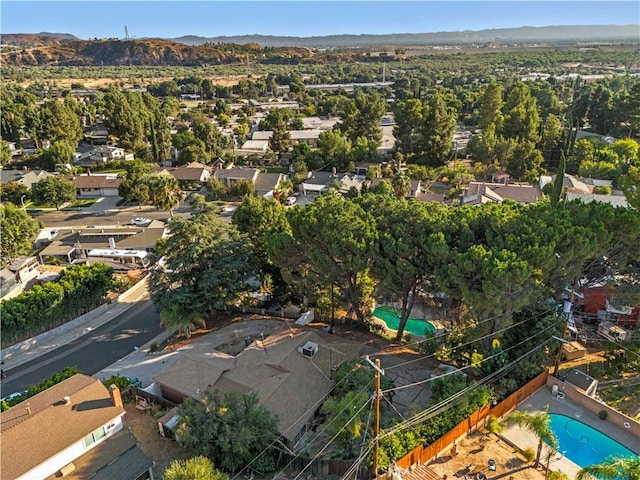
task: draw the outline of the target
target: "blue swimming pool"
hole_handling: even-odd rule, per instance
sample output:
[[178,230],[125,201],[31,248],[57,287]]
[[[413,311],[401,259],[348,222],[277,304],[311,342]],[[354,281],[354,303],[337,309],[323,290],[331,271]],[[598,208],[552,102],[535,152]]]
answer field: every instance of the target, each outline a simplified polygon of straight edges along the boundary
[[549,414],[551,422],[551,427],[558,440],[560,450],[569,460],[583,468],[590,465],[602,463],[607,458],[611,456],[624,457],[636,457],[635,453],[604,434],[581,422],[565,415],[555,414]]
[[[392,307],[386,306],[382,306],[377,308],[373,311],[374,316],[382,320],[390,330],[397,330],[399,325],[399,313]],[[405,328],[405,331],[418,336],[426,336],[435,334],[436,330],[434,326],[429,322],[418,319],[408,318]]]

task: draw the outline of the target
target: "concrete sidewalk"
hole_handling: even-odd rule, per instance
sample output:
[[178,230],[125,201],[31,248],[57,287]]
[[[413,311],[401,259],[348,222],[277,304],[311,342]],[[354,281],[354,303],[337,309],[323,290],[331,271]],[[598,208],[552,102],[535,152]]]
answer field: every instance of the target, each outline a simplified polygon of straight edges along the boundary
[[4,363],[3,368],[6,371],[35,359],[90,332],[113,319],[127,310],[140,301],[149,299],[149,293],[147,287],[147,279],[144,278],[109,304],[105,304],[86,314],[59,327],[6,348],[0,352],[0,357]]

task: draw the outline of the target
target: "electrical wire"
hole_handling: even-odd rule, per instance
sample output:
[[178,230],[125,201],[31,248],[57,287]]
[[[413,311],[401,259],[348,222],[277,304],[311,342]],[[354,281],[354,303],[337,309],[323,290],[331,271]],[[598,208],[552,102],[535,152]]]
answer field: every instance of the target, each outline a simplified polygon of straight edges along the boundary
[[[261,456],[276,445],[280,439],[276,439],[267,446],[243,468],[230,479],[235,480]],[[317,401],[300,416],[292,425],[296,425],[301,420],[311,412],[315,411],[324,401],[324,398]],[[334,389],[343,382],[347,380],[356,370],[358,364],[354,364],[351,370],[338,382],[333,387]],[[358,393],[362,392],[373,382],[373,378],[368,384],[363,387]],[[291,427],[290,427],[282,433],[286,433]],[[312,441],[320,434],[318,433]],[[328,423],[330,425],[333,420]],[[291,464],[290,462],[285,468]]]
[[354,414],[343,426],[329,441],[305,466],[296,476],[293,480],[298,480],[300,477],[311,465],[329,446],[349,424],[367,405],[367,404],[373,400],[370,397]]
[[553,340],[553,338],[549,338],[544,342],[521,356],[492,373],[484,377],[477,382],[471,385],[425,410],[413,416],[405,422],[400,422],[384,432],[381,438],[387,437],[412,426],[421,423],[438,414],[450,408],[460,398],[472,390],[506,373],[518,363]]
[[[550,313],[556,310],[555,307],[548,310],[541,312],[522,321],[508,326],[504,328],[458,345],[452,348],[452,352],[458,349],[504,332],[510,329],[521,325],[534,319]],[[436,353],[426,355],[387,367],[386,370],[390,370],[413,363],[430,358],[435,357]],[[454,333],[449,331],[442,335],[437,335],[429,339],[425,339],[404,345],[404,347],[411,347],[411,345],[418,345],[429,340],[438,340]],[[476,326],[491,320],[498,318],[498,316],[486,319],[476,324]],[[373,356],[377,354],[369,354]]]
[[[467,365],[434,377],[404,385],[384,390],[383,393],[401,390],[410,387],[424,384],[444,377],[462,372],[462,371],[475,366],[474,364]],[[527,337],[523,340],[501,351],[487,357],[485,357],[477,364],[481,364],[506,352],[519,346],[524,343],[529,341],[537,336],[553,327],[557,326],[560,322],[560,319],[554,323],[552,323],[532,336],[531,337]]]

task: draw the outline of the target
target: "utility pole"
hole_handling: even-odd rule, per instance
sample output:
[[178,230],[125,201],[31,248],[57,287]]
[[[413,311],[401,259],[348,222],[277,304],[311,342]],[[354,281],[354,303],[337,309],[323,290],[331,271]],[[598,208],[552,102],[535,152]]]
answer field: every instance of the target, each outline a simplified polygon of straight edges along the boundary
[[374,478],[378,472],[379,431],[379,421],[380,399],[381,390],[380,387],[380,374],[384,375],[384,371],[381,367],[379,358],[376,358],[375,365],[371,360],[367,355],[366,360],[375,370],[374,385],[375,390],[374,395],[374,422],[373,435],[374,439],[373,450],[373,466]]
[[334,285],[332,282],[331,287],[331,325],[329,331],[329,333],[333,334],[334,332],[335,319],[334,308]]
[[565,316],[561,338],[564,341],[559,345],[555,360],[553,376],[557,376],[558,371],[561,357],[562,344],[565,340],[569,324],[569,320],[571,317],[571,310],[573,305],[574,297],[577,295],[582,298],[584,296],[578,293],[572,288],[570,288],[570,295],[569,300],[564,302],[564,312]]

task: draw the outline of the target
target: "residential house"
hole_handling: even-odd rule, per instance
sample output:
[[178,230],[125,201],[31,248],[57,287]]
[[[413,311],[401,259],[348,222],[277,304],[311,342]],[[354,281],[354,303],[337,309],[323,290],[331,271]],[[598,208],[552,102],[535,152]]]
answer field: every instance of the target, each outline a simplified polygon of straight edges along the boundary
[[111,145],[101,145],[94,147],[90,160],[98,164],[102,164],[117,160],[125,160],[129,161],[134,159],[133,153],[128,153],[122,148]]
[[333,129],[335,125],[340,122],[340,118],[336,117],[303,117],[302,120],[303,126],[308,130],[317,130],[324,131]]
[[123,180],[116,175],[109,175],[88,174],[69,177],[67,178],[73,182],[76,188],[76,195],[81,198],[94,197],[119,196],[118,188],[122,181]]
[[249,180],[254,186],[256,191],[256,195],[272,198],[275,190],[277,190],[281,182],[287,177],[280,173],[266,173],[254,168],[228,168],[226,169],[216,169],[213,173],[213,177],[221,181],[227,188],[231,188],[236,182],[243,180]]
[[246,140],[239,149],[236,153],[241,155],[262,154],[266,153],[269,147],[269,140]]
[[305,432],[310,429],[317,410],[333,388],[332,374],[336,366],[358,355],[362,345],[304,327],[288,326],[277,332],[257,340],[247,339],[244,350],[234,356],[221,352],[204,336],[200,342],[193,343],[190,349],[181,351],[177,360],[153,379],[166,399],[179,403],[189,397],[200,401],[208,390],[232,391],[240,394],[257,393],[260,404],[277,417],[279,431],[290,449],[300,445]]
[[625,288],[616,287],[605,285],[594,285],[581,290],[582,297],[578,299],[574,312],[574,316],[584,322],[591,323],[609,322],[613,324],[627,327],[640,326],[640,302],[633,303],[629,305],[618,299],[620,297],[619,292]]
[[194,186],[197,188],[207,183],[211,176],[210,168],[203,164],[196,162],[192,162],[184,166],[167,168],[160,171],[161,174],[168,174],[174,177],[183,188],[188,188]]
[[[407,193],[406,198],[416,198],[422,191],[422,184],[421,180],[417,179],[410,179],[410,185],[409,190]],[[367,181],[369,188],[379,185],[382,180],[392,181],[392,179],[386,178],[388,179],[378,178],[374,178]]]
[[268,173],[260,172],[254,183],[256,191],[256,195],[265,197],[269,198],[273,198],[274,192],[279,188],[280,184],[286,177],[284,174],[278,173]]
[[274,109],[289,109],[298,110],[299,106],[298,102],[292,101],[268,102],[259,102],[253,99],[249,99],[249,104],[254,107],[255,111],[261,111],[265,112]]
[[[588,178],[579,178],[569,174],[565,174],[563,178],[563,184],[562,197],[564,201],[580,200],[584,203],[596,202],[607,203],[615,207],[619,207],[628,208],[628,202],[623,192],[619,190],[614,190],[611,180],[607,180]],[[541,176],[539,179],[540,188],[555,182],[556,175],[551,176]],[[611,194],[599,193],[599,187],[607,187],[611,189]]]
[[142,480],[153,479],[151,469],[153,462],[138,448],[135,438],[124,426],[125,411],[119,389],[114,385],[108,389],[98,380],[82,374],[77,374],[0,413],[0,451],[1,455],[0,472],[3,479],[27,480],[40,479],[50,480],[61,477],[73,479],[97,479]]
[[13,181],[23,184],[30,190],[35,182],[36,183],[43,179],[55,175],[44,170],[30,170],[26,169],[22,170],[8,170],[0,169],[0,177],[3,184],[7,184]]
[[502,203],[505,199],[509,199],[525,205],[535,203],[542,197],[542,193],[537,185],[523,184],[497,183],[475,182],[470,182],[462,196],[461,205],[478,205],[486,203]]
[[315,171],[311,171],[308,175],[307,179],[300,183],[299,188],[300,192],[305,196],[313,196],[326,193],[332,184],[337,184],[341,193],[345,194],[352,189],[360,192],[365,181],[365,177],[357,175],[352,175],[345,173]]
[[[99,228],[61,229],[55,238],[39,254],[40,262],[44,264],[50,258],[54,258],[65,264],[91,261],[97,258],[119,269],[131,269],[141,265],[146,257],[143,253],[150,253],[154,248],[158,240],[166,237],[168,233],[165,224],[159,221],[154,221],[146,227],[126,226],[115,226],[108,228]],[[112,251],[120,254],[110,256],[102,254],[105,250]],[[136,259],[140,259],[139,263]]]
[[92,145],[84,143],[80,143],[76,149],[74,155],[73,163],[77,165],[82,165],[82,164],[90,162],[90,156],[94,155],[94,151],[96,147]]
[[[324,131],[318,130],[289,130],[289,146],[291,146],[302,143],[306,143],[312,147],[317,147],[318,137]],[[267,130],[262,131],[254,131],[250,140],[257,141],[269,141],[273,135],[273,131]]]
[[227,188],[231,188],[233,184],[241,180],[247,180],[254,184],[260,173],[260,170],[255,168],[231,168],[227,169],[218,169],[213,172],[213,177],[223,183]]
[[31,283],[33,283],[40,273],[39,263],[37,257],[18,257],[9,265],[2,269],[0,283],[0,299],[8,299],[18,295],[28,288]]

